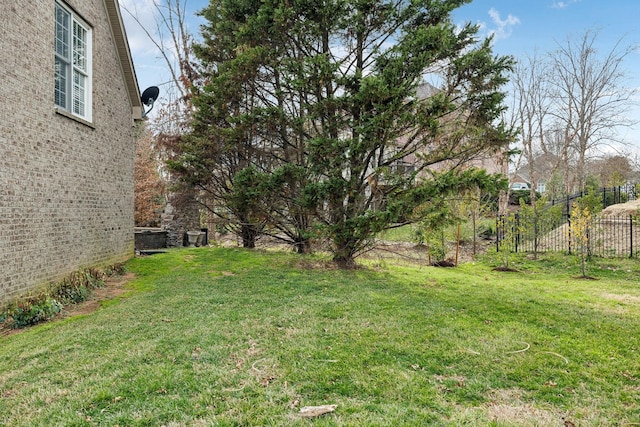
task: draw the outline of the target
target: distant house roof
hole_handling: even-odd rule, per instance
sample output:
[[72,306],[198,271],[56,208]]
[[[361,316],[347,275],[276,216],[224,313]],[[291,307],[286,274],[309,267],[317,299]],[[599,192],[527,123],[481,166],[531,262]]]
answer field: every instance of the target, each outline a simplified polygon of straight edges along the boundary
[[132,108],[133,118],[139,120],[142,115],[142,104],[140,98],[140,91],[138,85],[134,66],[119,6],[118,0],[105,0],[105,4],[119,58],[124,79],[125,79],[127,90]]
[[440,90],[434,86],[427,82],[422,82],[417,88],[416,95],[418,99],[424,99],[429,98],[434,95],[437,94]]
[[[558,156],[549,153],[539,155],[535,158],[534,167],[534,174],[533,178],[535,178],[536,182],[543,183],[547,182],[551,177],[553,173],[556,169],[560,160]],[[511,174],[511,180],[521,180],[528,183],[531,183],[530,169],[528,163],[521,166]]]

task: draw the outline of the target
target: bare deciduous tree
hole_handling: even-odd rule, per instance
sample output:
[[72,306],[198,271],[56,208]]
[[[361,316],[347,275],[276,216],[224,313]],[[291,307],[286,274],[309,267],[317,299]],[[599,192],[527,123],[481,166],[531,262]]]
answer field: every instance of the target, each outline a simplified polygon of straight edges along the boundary
[[170,81],[165,84],[162,104],[151,123],[151,127],[155,133],[174,134],[181,134],[185,132],[190,120],[191,102],[191,88],[198,77],[197,64],[193,52],[194,36],[189,30],[186,20],[186,0],[151,0],[151,7],[155,18],[154,27],[150,28],[142,20],[137,10],[122,4],[122,8],[139,25],[164,61],[167,69],[170,74]]
[[623,185],[633,179],[634,175],[633,167],[629,159],[630,155],[608,155],[603,158],[598,159],[590,163],[588,168],[593,176],[598,179],[600,185],[604,187],[615,187]]
[[515,96],[514,103],[514,125],[519,129],[522,148],[522,153],[527,164],[531,187],[531,200],[535,202],[538,177],[536,173],[535,164],[536,157],[541,153],[547,153],[547,148],[545,142],[545,124],[550,113],[551,103],[549,93],[548,65],[536,55],[527,58],[527,62],[519,64],[512,75],[512,81]]
[[164,197],[165,193],[165,182],[160,178],[158,157],[153,148],[153,135],[146,129],[136,141],[135,168],[135,225],[145,227],[157,227],[160,223],[160,217],[165,201]]
[[554,104],[553,114],[558,128],[563,129],[564,137],[563,158],[568,159],[568,150],[574,150],[576,154],[576,190],[584,187],[586,175],[585,167],[589,154],[609,143],[621,143],[616,134],[616,129],[622,126],[628,126],[632,124],[622,113],[632,102],[633,91],[623,86],[625,75],[622,65],[625,58],[634,50],[630,47],[624,47],[621,39],[607,52],[601,55],[596,46],[598,31],[588,30],[578,38],[568,38],[564,44],[559,44],[558,49],[550,54],[551,68],[551,80],[554,90]]
[[[155,139],[153,146],[157,157],[165,161],[180,153],[179,146],[181,137],[190,130],[192,107],[192,87],[198,76],[198,67],[193,52],[194,38],[187,25],[186,0],[151,0],[145,4],[154,18],[154,24],[149,26],[138,9],[139,3],[129,6],[121,4],[122,9],[129,14],[140,27],[157,50],[170,74],[170,81],[158,84],[162,86],[163,97],[157,103],[153,116],[149,121],[148,128],[153,134]],[[168,208],[172,213],[173,222],[168,226],[171,232],[170,245],[181,245],[181,236],[186,230],[199,228],[200,222],[195,193],[191,190],[177,188],[168,170],[162,169],[162,176],[171,183],[172,192],[167,194]]]
[[624,86],[627,77],[623,68],[624,59],[633,51],[632,47],[625,47],[620,39],[609,49],[598,50],[598,31],[588,30],[575,39],[570,37],[554,51],[542,56],[527,58],[517,68],[511,79],[514,96],[511,123],[519,130],[521,155],[517,160],[516,169],[530,177],[533,199],[538,177],[544,176],[549,184],[553,180],[553,196],[583,189],[588,175],[588,163],[590,159],[602,157],[605,146],[625,145],[617,136],[617,131],[622,127],[633,125],[633,121],[625,117],[624,113],[633,102],[636,91]]

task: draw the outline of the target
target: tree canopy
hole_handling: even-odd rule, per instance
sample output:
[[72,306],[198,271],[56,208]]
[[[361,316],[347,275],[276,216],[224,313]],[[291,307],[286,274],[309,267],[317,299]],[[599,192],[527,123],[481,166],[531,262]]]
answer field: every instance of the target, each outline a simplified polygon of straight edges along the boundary
[[367,249],[373,235],[393,224],[414,221],[414,208],[446,194],[473,187],[495,187],[500,181],[482,171],[467,167],[467,161],[483,153],[492,153],[504,149],[513,136],[498,120],[504,108],[501,89],[512,66],[512,58],[492,55],[491,40],[477,40],[477,25],[457,26],[450,20],[451,11],[469,1],[457,0],[382,1],[378,0],[212,0],[204,11],[203,42],[194,50],[202,65],[200,82],[194,86],[194,120],[191,133],[183,138],[179,155],[170,163],[173,170],[202,192],[202,204],[241,229],[245,246],[259,233],[270,233],[293,243],[301,253],[309,250],[311,238],[328,239],[337,264],[351,267],[356,256]]

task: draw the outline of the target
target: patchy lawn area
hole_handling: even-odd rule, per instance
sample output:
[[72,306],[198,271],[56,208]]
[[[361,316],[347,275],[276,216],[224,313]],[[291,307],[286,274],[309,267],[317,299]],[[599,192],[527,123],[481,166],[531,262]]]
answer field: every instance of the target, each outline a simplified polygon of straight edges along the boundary
[[[332,270],[321,258],[270,252],[201,248],[180,250],[133,260],[127,267],[135,276],[124,295],[105,303],[95,312],[67,318],[0,339],[0,426],[253,426],[257,425],[376,426],[420,425],[619,426],[640,425],[640,263],[636,261],[611,261],[589,268],[596,281],[577,280],[578,264],[569,256],[538,262],[515,260],[516,273],[496,272],[488,265],[466,264],[451,270],[370,260],[367,268],[351,271]],[[314,418],[301,417],[301,407],[337,404],[334,412]]]

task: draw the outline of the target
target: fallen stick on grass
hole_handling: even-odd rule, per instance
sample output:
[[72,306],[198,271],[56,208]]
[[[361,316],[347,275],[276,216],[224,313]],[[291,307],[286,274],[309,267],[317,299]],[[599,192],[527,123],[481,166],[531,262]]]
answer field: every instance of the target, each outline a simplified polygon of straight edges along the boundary
[[526,345],[526,347],[522,349],[514,351],[507,352],[506,354],[512,354],[521,353],[527,351],[530,347],[531,346],[527,343],[525,342],[521,342]]
[[565,357],[557,353],[549,351],[541,351],[540,353],[550,354],[558,357],[564,360],[567,365],[568,363],[568,359]]
[[310,418],[317,417],[329,413],[334,412],[338,405],[332,404],[333,405],[310,406],[306,406],[301,408],[299,414],[301,417]]

